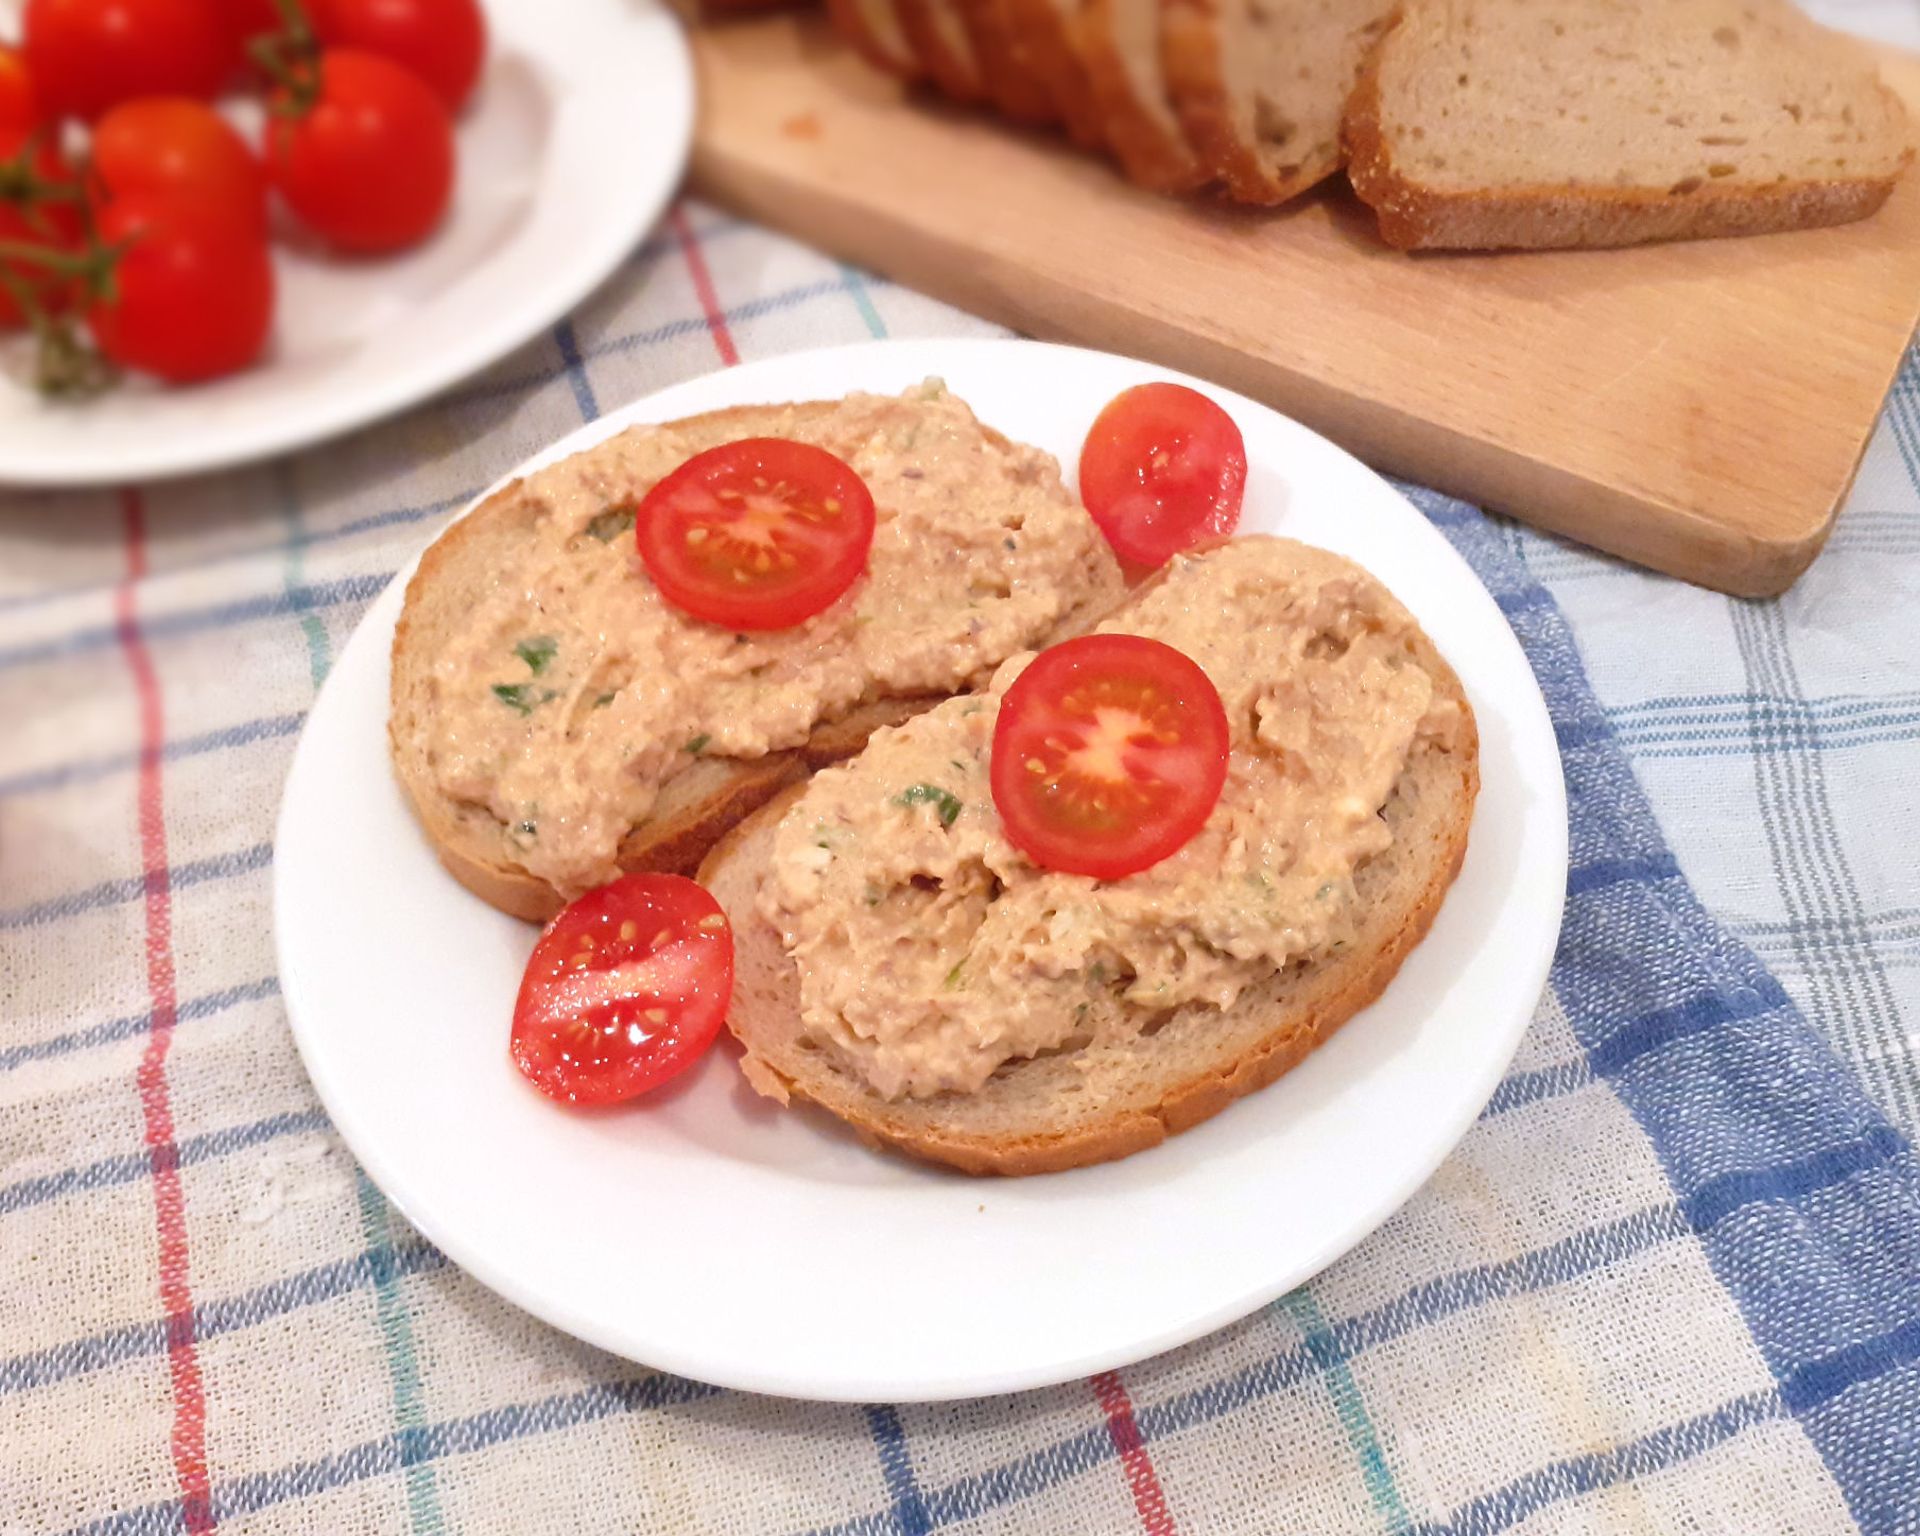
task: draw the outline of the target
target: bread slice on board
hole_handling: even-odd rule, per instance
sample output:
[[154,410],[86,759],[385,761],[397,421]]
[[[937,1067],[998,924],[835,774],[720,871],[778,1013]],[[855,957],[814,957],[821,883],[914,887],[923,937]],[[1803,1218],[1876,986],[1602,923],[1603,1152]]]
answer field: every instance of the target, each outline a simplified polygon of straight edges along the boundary
[[1187,137],[1235,200],[1257,204],[1283,203],[1335,173],[1345,160],[1339,136],[1342,114],[1366,56],[1389,22],[1397,0],[1167,0],[1163,14],[1162,53],[1168,88]]
[[[435,720],[445,684],[437,665],[456,646],[482,596],[499,585],[500,572],[520,570],[544,519],[561,516],[543,489],[543,476],[568,475],[570,460],[515,482],[448,528],[425,553],[409,585],[392,647],[389,739],[396,774],[440,860],[463,885],[500,910],[536,922],[555,916],[572,893],[534,871],[494,807],[448,794],[436,754]],[[749,757],[669,749],[675,764],[643,818],[628,824],[612,857],[619,869],[691,873],[723,832],[812,770],[856,753],[876,727],[902,721],[947,696],[922,690],[869,691],[819,715],[804,738]],[[1057,588],[1059,611],[1050,619],[1020,606],[996,610],[1023,626],[1036,617],[1051,637],[1080,632],[1106,614],[1123,595],[1120,573],[1097,530],[1059,484],[1052,462],[987,428],[942,390],[940,410],[961,412],[946,429],[929,413],[913,431],[959,459],[947,470],[928,469],[934,485],[964,474],[971,493],[971,510],[997,551],[1014,508],[1052,529],[1074,574]],[[888,454],[867,418],[847,423],[843,442],[830,424],[849,402],[815,402],[796,405],[737,407],[621,435],[658,434],[674,447],[669,463],[718,444],[759,435],[795,436],[819,442],[859,465],[864,444]],[[1025,556],[1001,556],[978,607],[963,606],[954,622],[970,628],[974,616],[993,612],[993,590],[1003,581],[1018,606]],[[625,582],[633,555],[632,533],[572,541],[592,559],[605,559],[609,578]],[[875,489],[883,525],[875,550],[921,538],[921,522],[894,516],[886,491]],[[616,486],[611,469],[576,472],[612,497],[643,495],[646,486]],[[563,634],[566,618],[547,607],[543,625]],[[632,683],[655,693],[643,663]],[[776,675],[787,665],[769,652],[768,666]],[[987,671],[1007,653],[1004,648],[982,664]],[[896,403],[911,410],[916,391]],[[888,533],[887,524],[917,531]]]
[[987,99],[987,85],[982,66],[960,9],[961,0],[895,0],[902,27],[922,68],[944,94],[961,104],[976,104]]
[[[1152,1032],[1113,1036],[1004,1064],[976,1093],[887,1100],[801,1028],[799,973],[759,900],[780,821],[806,792],[795,785],[729,833],[702,864],[699,875],[731,919],[735,940],[735,988],[728,1027],[746,1048],[742,1069],[760,1092],[815,1103],[853,1126],[865,1140],[974,1174],[1022,1175],[1056,1171],[1131,1155],[1191,1127],[1278,1078],[1381,992],[1429,928],[1464,857],[1479,777],[1477,734],[1458,679],[1424,634],[1415,634],[1414,657],[1433,679],[1437,696],[1458,702],[1464,729],[1448,746],[1429,739],[1418,745],[1381,813],[1394,834],[1388,851],[1360,864],[1355,873],[1357,927],[1346,947],[1277,972],[1249,987],[1229,1009],[1190,1004],[1159,1015]],[[1122,630],[1128,607],[1112,615]]]
[[1130,179],[1145,188],[1166,192],[1192,191],[1208,180],[1209,171],[1189,144],[1168,91],[1161,60],[1161,0],[1086,0],[1074,21],[1080,49],[1101,115],[1106,141]]
[[1033,126],[1050,125],[1059,119],[1050,90],[1030,59],[1027,47],[1014,26],[1010,0],[955,0],[979,65],[985,89],[994,107],[1012,122]]
[[924,68],[907,35],[894,0],[826,0],[829,18],[838,33],[868,61],[881,70],[907,80],[919,79],[924,73]]
[[1004,0],[1011,28],[1029,66],[1045,84],[1058,115],[1072,140],[1083,148],[1100,151],[1107,146],[1101,111],[1096,101],[1077,32],[1077,18],[1083,0]]
[[1760,233],[1843,223],[1869,215],[1884,202],[1911,153],[1907,115],[1860,45],[1814,24],[1784,0],[1408,0],[1400,21],[1384,36],[1363,71],[1344,125],[1354,189],[1378,214],[1383,237],[1397,248],[1536,248],[1625,245],[1660,240]]

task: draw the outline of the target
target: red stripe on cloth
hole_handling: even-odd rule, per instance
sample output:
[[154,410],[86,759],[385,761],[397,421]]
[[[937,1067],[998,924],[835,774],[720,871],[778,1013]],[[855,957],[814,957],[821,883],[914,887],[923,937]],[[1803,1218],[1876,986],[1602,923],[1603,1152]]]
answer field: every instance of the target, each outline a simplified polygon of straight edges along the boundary
[[1090,1382],[1107,1423],[1109,1434],[1119,1458],[1145,1536],[1176,1536],[1176,1528],[1149,1453],[1142,1438],[1129,1395],[1117,1371],[1108,1371],[1092,1377]]
[[676,204],[669,214],[669,223],[677,239],[708,329],[721,362],[727,366],[737,365],[740,358],[697,237],[685,215],[683,208]]
[[114,591],[117,637],[134,683],[139,717],[138,818],[145,901],[145,956],[152,1025],[136,1078],[151,1168],[159,1251],[159,1288],[165,1319],[173,1403],[170,1450],[180,1488],[184,1529],[197,1536],[215,1529],[205,1443],[205,1399],[195,1342],[183,1195],[166,1068],[179,1011],[171,934],[171,894],[163,796],[162,755],[165,733],[162,693],[153,661],[138,626],[135,607],[136,584],[146,573],[144,507],[137,491],[123,494],[127,578]]

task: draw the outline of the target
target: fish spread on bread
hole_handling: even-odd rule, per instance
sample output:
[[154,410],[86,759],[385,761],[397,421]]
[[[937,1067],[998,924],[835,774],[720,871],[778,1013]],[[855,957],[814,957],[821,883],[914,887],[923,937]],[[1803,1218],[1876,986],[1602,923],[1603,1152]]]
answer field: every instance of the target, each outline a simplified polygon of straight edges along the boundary
[[[1001,661],[1103,611],[1122,594],[1117,564],[1050,456],[994,434],[936,380],[896,397],[855,393],[835,402],[719,413],[678,423],[632,428],[518,481],[441,539],[416,575],[395,647],[394,753],[404,783],[438,843],[461,840],[456,872],[499,904],[535,917],[621,873],[624,839],[647,819],[675,778],[719,758],[747,762],[806,744],[812,732],[870,700],[952,695],[985,679]],[[876,525],[864,574],[827,609],[785,629],[740,633],[690,617],[667,603],[634,558],[633,509],[649,489],[701,450],[750,435],[789,438],[830,450],[858,472],[875,501]],[[471,873],[476,864],[502,867],[543,887],[531,904],[512,905]],[[488,537],[489,518],[499,546],[466,563],[457,597],[441,594],[452,541]]]
[[[999,701],[1033,656],[1009,658],[980,695],[953,699],[872,738],[861,756],[817,774],[780,822],[759,890],[759,914],[772,925],[797,972],[800,1032],[883,1100],[977,1093],[1005,1064],[1075,1047],[1137,1039],[1175,1008],[1231,1009],[1249,988],[1291,965],[1340,953],[1361,921],[1355,872],[1394,842],[1383,811],[1418,749],[1454,751],[1473,737],[1467,703],[1431,663],[1416,621],[1376,578],[1343,557],[1289,540],[1253,536],[1174,561],[1151,588],[1099,630],[1158,638],[1199,663],[1220,693],[1231,732],[1226,784],[1206,824],[1182,849],[1139,873],[1107,881],[1040,868],[1009,842],[987,785]],[[783,1097],[786,1086],[751,1055],[749,1077]]]

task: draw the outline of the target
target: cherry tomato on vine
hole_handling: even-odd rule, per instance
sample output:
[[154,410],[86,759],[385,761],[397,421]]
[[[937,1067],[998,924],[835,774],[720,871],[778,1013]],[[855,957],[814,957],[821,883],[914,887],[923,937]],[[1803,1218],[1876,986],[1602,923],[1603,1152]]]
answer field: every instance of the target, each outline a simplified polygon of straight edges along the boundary
[[283,84],[272,94],[265,152],[271,181],[295,214],[319,237],[345,252],[385,253],[415,244],[434,231],[446,211],[453,184],[455,153],[450,115],[436,93],[406,68],[376,54],[328,48],[318,58],[314,100],[302,103],[300,86]]
[[23,18],[24,54],[42,109],[51,117],[74,115],[90,121],[120,102],[151,95],[183,95],[210,99],[226,81],[234,59],[232,42],[209,0],[27,0]]
[[264,236],[267,226],[267,189],[264,169],[241,135],[213,109],[194,99],[146,98],[115,107],[98,122],[91,142],[96,202],[103,205],[123,196],[143,195],[205,203],[250,225]]
[[740,439],[696,455],[650,489],[635,515],[636,551],[665,600],[691,616],[738,630],[767,630],[789,627],[831,606],[853,583],[865,567],[877,520],[871,494],[853,467],[822,448],[785,438]]
[[469,98],[479,78],[487,49],[487,27],[478,0],[315,0],[310,7],[314,28],[324,44],[379,54],[405,66],[434,88],[451,111],[457,113]]
[[125,248],[116,265],[110,295],[90,302],[85,319],[103,355],[120,366],[152,373],[171,383],[192,383],[240,370],[258,359],[270,331],[276,287],[267,241],[254,226],[207,204],[132,194],[110,202],[96,219],[98,234],[107,248]]
[[36,307],[44,314],[56,315],[71,307],[76,289],[73,275],[55,271],[24,253],[7,255],[6,245],[62,256],[77,256],[84,245],[85,230],[75,174],[50,133],[19,124],[0,126],[0,328],[17,328],[28,322],[27,306]]
[[1203,669],[1184,653],[1155,639],[1097,632],[1043,650],[1004,694],[996,724],[990,769],[990,788],[1008,839],[1042,867],[1113,880],[1147,868],[1182,848],[1207,821],[1224,787],[1229,755],[1229,724],[1217,690]]
[[1242,435],[1230,416],[1209,398],[1185,386],[1153,382],[1123,391],[1100,412],[1083,446],[1079,469],[1082,501],[1121,560],[1136,567],[1156,567],[1198,542],[1231,534],[1239,523],[1247,465]]
[[644,873],[625,876],[580,897],[555,918],[534,946],[515,1005],[510,1050],[516,1066],[543,1094],[564,1102],[586,1105],[615,1103],[635,1096],[683,1072],[712,1044],[725,1019],[733,985],[733,936],[725,915],[709,892],[685,876]]
[[285,19],[278,0],[214,0],[226,29],[236,47],[242,49],[260,37],[273,35],[283,30]]
[[37,96],[24,55],[16,48],[0,44],[0,133],[12,128],[24,128],[36,125],[41,121],[41,112]]

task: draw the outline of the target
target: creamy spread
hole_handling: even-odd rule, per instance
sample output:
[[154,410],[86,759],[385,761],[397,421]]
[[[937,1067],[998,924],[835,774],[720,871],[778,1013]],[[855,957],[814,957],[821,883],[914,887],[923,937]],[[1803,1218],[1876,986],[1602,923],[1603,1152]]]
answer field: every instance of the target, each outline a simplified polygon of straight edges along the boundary
[[790,629],[740,635],[669,608],[637,563],[632,510],[649,488],[695,453],[742,435],[724,425],[635,428],[531,476],[518,491],[523,532],[434,664],[427,750],[438,787],[453,802],[483,807],[501,824],[501,856],[572,896],[616,876],[615,852],[626,830],[644,820],[665,783],[704,757],[753,758],[804,742],[816,726],[867,697],[952,692],[985,677],[998,662],[1047,636],[1068,610],[1118,581],[1110,553],[1047,454],[993,437],[937,380],[895,397],[854,394],[828,408],[792,408],[756,425],[756,432],[822,445],[852,464],[874,495],[877,525],[866,573],[829,609]]
[[1287,540],[1251,537],[1181,561],[1111,629],[1160,638],[1199,662],[1219,690],[1231,728],[1226,786],[1204,828],[1181,850],[1141,873],[1110,882],[1040,869],[1006,840],[989,791],[988,762],[1000,698],[1032,655],[1008,659],[982,694],[950,700],[898,728],[879,732],[859,759],[817,775],[781,823],[760,904],[797,964],[803,1029],[889,1099],[978,1090],[1002,1064],[1114,1032],[1137,1033],[1166,1010],[1189,1003],[1227,1009],[1248,986],[1295,961],[1339,950],[1355,928],[1355,869],[1392,842],[1380,813],[1419,741],[1453,742],[1461,726],[1459,705],[1439,692],[1414,653],[1415,620],[1373,577],[1341,557]]

